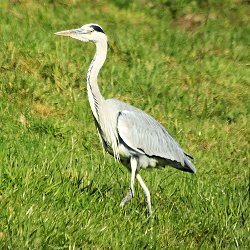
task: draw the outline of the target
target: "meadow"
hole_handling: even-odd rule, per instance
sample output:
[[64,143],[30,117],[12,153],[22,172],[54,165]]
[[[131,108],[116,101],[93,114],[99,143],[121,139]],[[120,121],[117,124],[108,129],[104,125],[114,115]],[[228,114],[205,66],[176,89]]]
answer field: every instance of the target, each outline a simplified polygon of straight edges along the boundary
[[[231,0],[219,1],[173,1],[165,0],[149,1],[50,0],[42,1],[20,0],[1,0],[0,5],[0,210],[0,249],[250,249],[249,170],[249,134],[250,52],[249,48],[250,20],[250,1]],[[185,173],[169,167],[162,169],[140,172],[151,192],[153,213],[150,217],[147,212],[147,205],[139,184],[135,184],[135,198],[121,209],[118,204],[128,191],[130,180],[130,173],[109,155],[103,152],[96,130],[87,97],[85,81],[87,70],[95,51],[94,44],[84,44],[79,41],[54,36],[55,32],[79,27],[87,23],[99,23],[108,36],[110,46],[106,62],[98,77],[102,94],[107,98],[117,98],[146,111],[163,124],[186,151],[193,155],[197,169],[197,175]]]

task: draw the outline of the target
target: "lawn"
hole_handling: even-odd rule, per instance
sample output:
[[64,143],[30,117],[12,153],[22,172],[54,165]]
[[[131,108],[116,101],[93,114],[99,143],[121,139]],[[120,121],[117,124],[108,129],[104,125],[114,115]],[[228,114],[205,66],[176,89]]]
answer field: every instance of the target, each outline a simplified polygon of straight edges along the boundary
[[[249,173],[249,141],[250,55],[249,51],[250,17],[250,1],[231,0],[219,1],[173,1],[165,0],[149,1],[49,0],[45,1],[17,0],[1,0],[0,5],[0,210],[0,249],[249,249],[250,244]],[[130,173],[109,155],[103,152],[96,130],[87,97],[85,81],[88,68],[95,51],[94,44],[84,44],[76,40],[54,36],[55,32],[79,27],[87,23],[99,23],[109,38],[110,47],[106,62],[99,75],[99,83],[102,94],[107,98],[116,98],[131,104],[149,113],[165,126],[184,149],[194,157],[197,170],[196,176],[168,167],[161,169],[140,172],[151,192],[153,213],[149,216],[142,190],[136,182],[135,189],[135,198],[121,209],[119,204],[129,189]]]

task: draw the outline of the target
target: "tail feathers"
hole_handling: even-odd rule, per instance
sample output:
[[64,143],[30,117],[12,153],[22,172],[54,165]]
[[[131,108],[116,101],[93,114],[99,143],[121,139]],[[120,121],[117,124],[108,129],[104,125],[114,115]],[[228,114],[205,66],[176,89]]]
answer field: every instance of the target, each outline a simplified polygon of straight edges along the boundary
[[190,158],[190,159],[194,159],[191,155],[184,151],[183,151],[185,155],[186,156]]
[[164,160],[167,161],[168,164],[166,165],[169,165],[173,167],[182,171],[191,173],[195,174],[196,172],[196,168],[194,164],[186,157],[184,157],[184,164],[180,163],[181,162],[174,161],[167,159]]
[[185,166],[184,164],[185,170],[183,170],[191,173],[194,173],[195,175],[196,171],[196,168],[194,164],[187,158],[184,160],[184,162]]

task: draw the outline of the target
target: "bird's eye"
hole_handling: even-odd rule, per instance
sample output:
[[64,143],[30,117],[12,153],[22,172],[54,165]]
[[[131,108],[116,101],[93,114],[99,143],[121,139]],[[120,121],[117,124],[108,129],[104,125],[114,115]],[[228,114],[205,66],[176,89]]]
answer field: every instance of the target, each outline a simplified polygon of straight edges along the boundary
[[94,29],[90,30],[91,33],[95,32],[94,31]]

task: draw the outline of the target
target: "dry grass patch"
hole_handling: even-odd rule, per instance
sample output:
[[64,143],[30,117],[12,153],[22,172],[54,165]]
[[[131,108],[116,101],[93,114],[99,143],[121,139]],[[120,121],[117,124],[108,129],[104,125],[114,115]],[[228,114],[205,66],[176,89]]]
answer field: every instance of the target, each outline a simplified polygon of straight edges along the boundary
[[64,114],[65,112],[61,110],[56,109],[52,106],[48,106],[50,105],[43,103],[39,102],[31,105],[31,113],[37,116],[49,117],[54,116],[59,116]]

